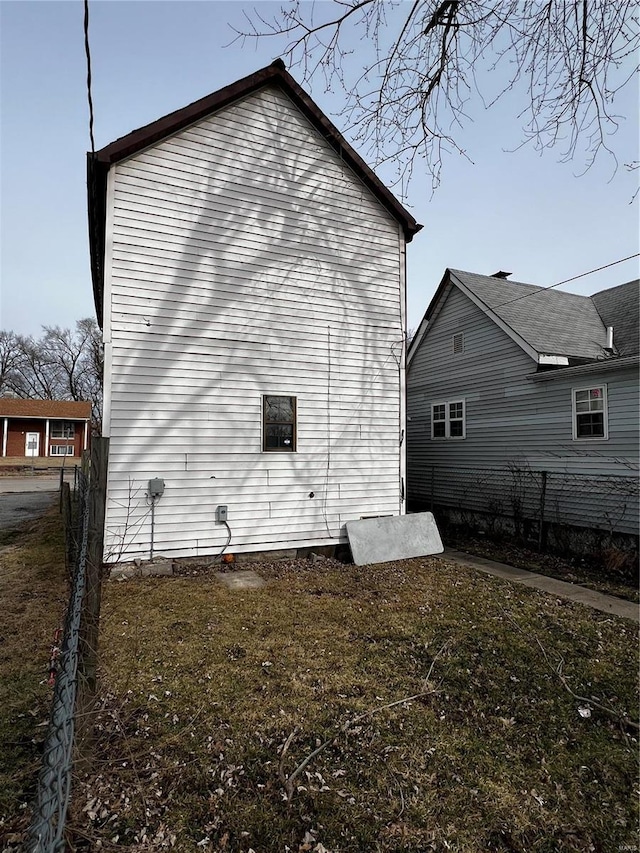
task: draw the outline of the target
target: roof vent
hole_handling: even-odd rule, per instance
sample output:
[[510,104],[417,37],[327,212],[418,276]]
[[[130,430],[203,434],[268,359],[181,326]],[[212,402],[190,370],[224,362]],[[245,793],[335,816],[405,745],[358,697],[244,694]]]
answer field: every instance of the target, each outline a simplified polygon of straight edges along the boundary
[[498,272],[494,273],[491,277],[502,279],[506,279],[513,273],[500,270]]
[[613,354],[614,350],[613,336],[614,334],[614,326],[608,326],[606,332],[606,344],[604,348],[607,353]]

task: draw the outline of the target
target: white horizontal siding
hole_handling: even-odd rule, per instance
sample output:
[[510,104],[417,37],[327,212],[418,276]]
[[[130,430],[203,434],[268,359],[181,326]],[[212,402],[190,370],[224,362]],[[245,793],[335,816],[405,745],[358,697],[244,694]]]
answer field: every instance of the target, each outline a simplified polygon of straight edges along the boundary
[[[348,519],[400,512],[400,363],[402,348],[401,238],[398,225],[278,89],[266,89],[116,166],[113,182],[112,239],[107,259],[110,321],[104,338],[111,343],[108,423],[110,446],[105,558],[110,560],[148,555],[150,544],[150,508],[145,497],[149,477],[163,477],[166,487],[156,506],[155,551],[173,556],[214,554],[224,545],[227,529],[213,521],[217,504],[227,504],[234,552],[342,541]],[[298,415],[297,453],[262,453],[262,394],[296,395]]]

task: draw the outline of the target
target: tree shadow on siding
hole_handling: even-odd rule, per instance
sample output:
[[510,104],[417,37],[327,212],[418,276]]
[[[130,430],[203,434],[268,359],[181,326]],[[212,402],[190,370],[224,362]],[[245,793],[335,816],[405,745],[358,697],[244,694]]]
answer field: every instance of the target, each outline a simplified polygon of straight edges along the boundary
[[[138,267],[138,278],[127,277],[133,291],[144,278],[159,288],[145,300],[132,297],[123,312],[113,312],[113,327],[124,325],[139,338],[122,364],[126,372],[142,370],[141,347],[154,364],[146,405],[139,404],[139,392],[131,394],[131,404],[112,406],[112,464],[115,470],[119,444],[135,448],[137,477],[161,476],[185,498],[184,512],[176,512],[179,496],[173,503],[173,518],[162,519],[161,502],[156,517],[166,532],[156,547],[169,553],[161,541],[188,525],[200,551],[214,551],[224,540],[225,529],[214,526],[215,505],[236,500],[238,516],[257,491],[269,489],[269,471],[291,480],[290,497],[276,514],[292,516],[310,500],[319,506],[308,526],[317,532],[319,517],[327,539],[340,535],[339,478],[349,464],[337,459],[363,425],[372,434],[387,413],[379,411],[375,420],[359,411],[373,387],[384,401],[396,393],[402,345],[399,286],[396,328],[388,328],[388,315],[373,291],[377,276],[368,219],[371,204],[369,192],[320,140],[286,139],[293,124],[282,97],[269,100],[270,112],[259,114],[245,141],[245,156],[232,158],[224,148],[223,131],[236,107],[163,143],[140,158],[154,168],[150,180],[137,180],[148,206],[139,229],[153,235],[130,265]],[[265,393],[282,393],[298,397],[299,441],[296,454],[261,453],[261,400]],[[342,387],[354,381],[362,403],[355,410],[340,414],[337,403]],[[168,234],[169,220],[157,211],[170,192],[173,214],[184,217],[184,229]],[[268,525],[273,509],[267,497],[256,504],[256,517],[242,526]],[[306,386],[295,365],[308,362],[317,375]],[[195,449],[178,438],[190,434],[208,447]],[[348,350],[354,346],[365,368],[358,372]],[[200,185],[196,194],[188,196],[187,175]],[[208,156],[198,147],[208,141],[218,143]],[[360,240],[355,240],[355,216],[360,216]],[[315,437],[308,419],[316,409]],[[391,287],[393,272],[381,271]],[[135,540],[142,547],[145,534],[139,531]],[[128,477],[133,469],[129,458],[124,464]],[[386,226],[390,235],[397,234],[396,224]],[[172,157],[172,171],[162,164]],[[327,151],[333,165],[327,174]]]

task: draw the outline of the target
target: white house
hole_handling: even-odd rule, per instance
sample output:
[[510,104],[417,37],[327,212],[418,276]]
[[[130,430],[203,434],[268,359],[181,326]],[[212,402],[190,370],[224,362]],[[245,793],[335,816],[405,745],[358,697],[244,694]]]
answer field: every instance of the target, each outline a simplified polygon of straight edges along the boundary
[[[149,557],[151,550],[169,556],[206,556],[226,550],[234,553],[328,545],[346,541],[345,522],[362,517],[404,513],[405,347],[405,245],[421,227],[376,177],[278,60],[264,69],[120,139],[88,157],[89,219],[94,296],[105,345],[104,435],[110,438],[105,534],[105,561]],[[154,498],[150,479],[164,480],[164,492]]]

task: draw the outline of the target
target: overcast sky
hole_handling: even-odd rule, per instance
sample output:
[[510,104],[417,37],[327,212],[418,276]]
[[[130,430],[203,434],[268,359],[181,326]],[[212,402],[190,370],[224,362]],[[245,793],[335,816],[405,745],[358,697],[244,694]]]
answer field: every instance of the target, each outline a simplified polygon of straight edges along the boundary
[[[582,162],[560,164],[561,151],[538,154],[526,147],[514,153],[504,153],[522,140],[514,99],[485,114],[480,112],[460,140],[474,162],[453,155],[445,162],[441,186],[432,198],[429,179],[417,174],[403,201],[424,228],[408,248],[409,327],[417,326],[447,266],[487,274],[501,269],[513,272],[512,279],[547,286],[639,252],[637,174],[622,165],[638,158],[638,79],[615,104],[622,123],[614,142],[621,165],[615,173],[611,159],[603,156],[582,178]],[[82,2],[6,2],[0,2],[1,163],[0,208],[0,328],[38,335],[41,325],[71,326],[79,317],[94,316],[90,276],[86,219],[85,153],[89,146]],[[263,41],[256,45],[232,44],[231,24],[241,25],[244,12],[258,5],[262,14],[277,11],[281,3],[207,2],[93,2],[90,27],[96,148],[101,147],[133,129],[150,122],[270,63],[284,48],[284,42]],[[638,259],[566,285],[562,289],[587,294],[638,277]],[[344,130],[336,115],[345,102],[342,92],[326,92],[320,78],[308,90],[320,107]],[[377,173],[388,184],[392,178],[383,169]]]

